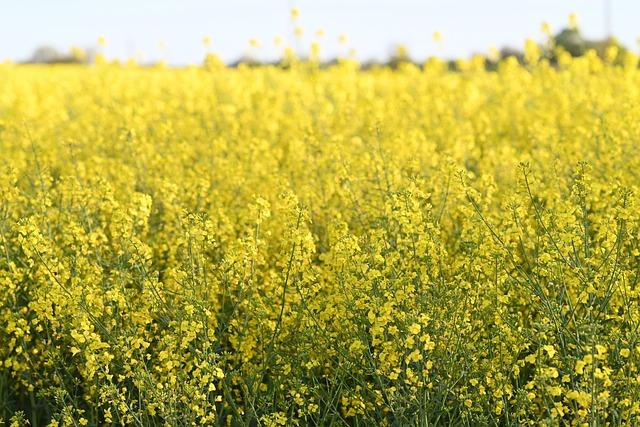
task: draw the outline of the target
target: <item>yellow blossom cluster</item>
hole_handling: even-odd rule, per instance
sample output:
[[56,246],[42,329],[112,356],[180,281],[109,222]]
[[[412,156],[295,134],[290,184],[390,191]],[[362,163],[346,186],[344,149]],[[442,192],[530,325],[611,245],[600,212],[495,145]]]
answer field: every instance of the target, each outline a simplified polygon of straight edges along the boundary
[[640,216],[637,209],[640,163],[640,76],[636,56],[628,52],[616,64],[591,53],[576,59],[562,53],[553,65],[528,42],[524,64],[508,57],[488,72],[481,57],[459,61],[455,72],[440,60],[363,70],[350,59],[325,68],[310,60],[270,66],[228,68],[210,54],[202,67],[172,68],[115,64],[40,66],[0,64],[0,418],[11,424],[52,425],[630,425],[640,422]]

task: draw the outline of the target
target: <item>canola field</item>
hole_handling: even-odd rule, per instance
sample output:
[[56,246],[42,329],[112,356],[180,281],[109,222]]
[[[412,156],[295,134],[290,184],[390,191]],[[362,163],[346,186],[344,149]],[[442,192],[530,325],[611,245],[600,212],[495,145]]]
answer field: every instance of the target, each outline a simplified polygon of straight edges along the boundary
[[609,62],[591,53],[577,59],[562,55],[557,66],[529,53],[525,65],[508,58],[488,72],[480,58],[459,62],[455,72],[434,58],[425,64],[363,70],[350,60],[323,68],[306,61],[289,65],[227,68],[211,58],[205,66],[176,68],[116,64],[41,66],[0,64],[0,416],[7,425],[91,426],[108,425],[352,426],[513,425],[634,425],[640,422],[640,216],[637,205],[640,180],[640,71],[633,53]]

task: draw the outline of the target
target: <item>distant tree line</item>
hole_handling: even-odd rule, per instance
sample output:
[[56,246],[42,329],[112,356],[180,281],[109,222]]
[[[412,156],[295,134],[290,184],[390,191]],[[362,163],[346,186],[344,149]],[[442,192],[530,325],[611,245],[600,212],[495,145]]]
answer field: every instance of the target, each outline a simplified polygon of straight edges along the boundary
[[28,59],[23,63],[40,64],[83,64],[92,63],[96,55],[95,49],[83,49],[75,47],[71,48],[68,52],[62,52],[51,46],[41,46],[36,48],[29,59]]
[[[585,39],[578,29],[566,28],[557,33],[552,39],[554,46],[560,48],[574,57],[583,56],[588,50],[593,50],[603,58],[608,47],[617,45],[619,54],[623,54],[628,50],[613,37],[597,40]],[[94,62],[96,55],[96,49],[85,49],[73,48],[68,52],[61,52],[52,46],[43,46],[36,49],[28,60],[23,63],[42,64],[85,64]],[[398,46],[387,61],[366,61],[362,64],[362,68],[385,67],[397,68],[400,64],[414,62],[404,47]],[[499,60],[508,57],[514,57],[520,62],[525,62],[525,55],[522,50],[504,46],[499,52],[498,57],[486,58],[486,66],[490,69],[495,68]],[[280,60],[268,62],[261,61],[248,57],[242,57],[227,66],[236,67],[240,65],[249,66],[275,65],[286,66],[286,63]],[[557,63],[556,51],[540,46],[544,56],[553,64]],[[322,67],[330,66],[338,62],[337,58],[321,62]],[[453,70],[458,69],[457,61],[451,59],[448,63],[449,68]]]

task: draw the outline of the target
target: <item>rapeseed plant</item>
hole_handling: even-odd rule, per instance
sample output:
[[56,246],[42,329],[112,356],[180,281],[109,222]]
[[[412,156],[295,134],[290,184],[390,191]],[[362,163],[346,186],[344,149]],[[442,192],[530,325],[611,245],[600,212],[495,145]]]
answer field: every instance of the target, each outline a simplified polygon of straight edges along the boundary
[[405,61],[396,68],[360,69],[355,61],[344,59],[329,68],[290,57],[285,66],[227,68],[209,49],[210,38],[202,39],[208,54],[204,66],[178,69],[111,63],[103,58],[95,66],[0,66],[0,417],[11,425],[352,425],[636,425],[640,411],[640,297],[638,187],[640,120],[640,75],[635,54],[610,51],[604,60],[592,53],[576,59],[560,53],[554,67],[535,43],[527,42],[525,64],[507,58],[488,72],[481,57],[460,61],[456,73],[435,57],[420,67]]

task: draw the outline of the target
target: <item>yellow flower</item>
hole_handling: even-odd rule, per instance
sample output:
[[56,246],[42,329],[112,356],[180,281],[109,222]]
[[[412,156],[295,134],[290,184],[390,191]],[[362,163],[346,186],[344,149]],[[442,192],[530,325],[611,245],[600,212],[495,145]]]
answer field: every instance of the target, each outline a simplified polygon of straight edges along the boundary
[[544,347],[543,345],[543,350],[548,353],[549,358],[553,358],[555,356],[556,352],[554,346],[550,345],[545,345]]
[[572,30],[577,30],[578,28],[578,17],[576,13],[572,13],[569,15],[568,22],[569,28]]
[[572,390],[565,395],[569,399],[574,400],[583,408],[589,408],[591,404],[591,396],[588,392]]
[[408,329],[410,334],[412,335],[416,335],[420,333],[421,329],[421,328],[420,324],[416,323],[414,323],[410,325]]

